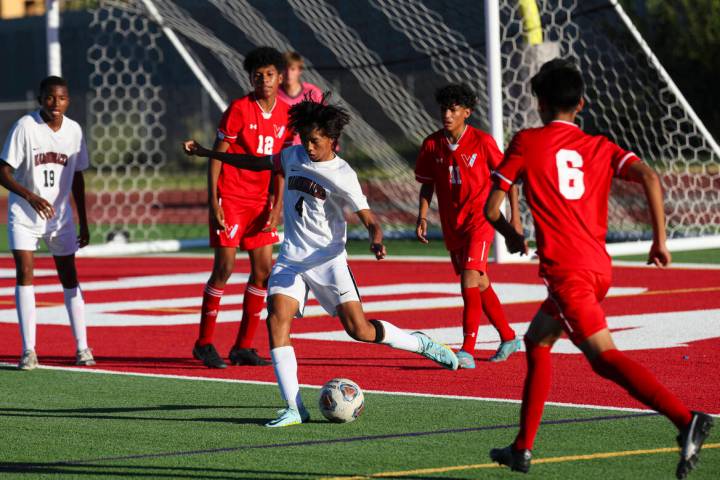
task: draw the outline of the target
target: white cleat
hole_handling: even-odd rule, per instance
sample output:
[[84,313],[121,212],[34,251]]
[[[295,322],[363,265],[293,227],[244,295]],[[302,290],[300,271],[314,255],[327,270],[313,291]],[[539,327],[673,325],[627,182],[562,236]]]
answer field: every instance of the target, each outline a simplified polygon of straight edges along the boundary
[[18,365],[18,369],[28,371],[37,368],[39,364],[35,350],[25,350],[22,355],[21,359]]
[[75,364],[78,366],[92,366],[96,364],[90,348],[87,348],[83,350],[78,350],[76,353],[76,360]]

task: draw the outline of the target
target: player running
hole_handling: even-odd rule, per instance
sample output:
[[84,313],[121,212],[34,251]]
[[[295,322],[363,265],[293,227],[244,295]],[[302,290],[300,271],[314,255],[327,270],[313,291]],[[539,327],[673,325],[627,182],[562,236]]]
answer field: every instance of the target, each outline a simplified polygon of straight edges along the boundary
[[[501,162],[502,154],[491,136],[466,123],[477,102],[477,97],[468,86],[461,84],[449,84],[436,92],[443,128],[427,137],[423,142],[415,167],[416,180],[421,184],[416,234],[419,241],[427,245],[427,212],[436,190],[444,240],[456,274],[461,276],[461,288],[464,305],[463,314],[463,346],[457,353],[460,368],[473,369],[476,365],[473,357],[482,311],[500,335],[501,344],[489,361],[496,362],[503,361],[520,348],[521,343],[508,323],[498,298],[492,287],[487,271],[487,261],[495,231],[483,216],[483,208],[491,186],[490,172]],[[521,231],[516,189],[511,189],[512,220]]]
[[[86,213],[83,170],[89,168],[89,158],[82,130],[79,124],[65,116],[70,103],[68,85],[62,77],[50,76],[41,81],[38,99],[41,108],[22,117],[15,123],[7,137],[0,158],[0,183],[10,191],[8,202],[8,237],[16,268],[15,300],[22,340],[22,356],[17,368],[30,371],[39,365],[36,350],[36,307],[33,283],[34,254],[41,238],[53,256],[63,290],[64,299],[76,345],[76,365],[91,366],[95,361],[87,342],[84,299],[78,282],[75,260],[75,252],[89,243],[89,232]],[[80,225],[78,236],[69,199],[71,193],[74,200]]]
[[358,290],[348,265],[345,247],[347,226],[342,207],[347,206],[355,212],[369,233],[371,250],[379,261],[386,256],[381,227],[370,209],[354,171],[347,162],[335,153],[335,147],[342,130],[349,121],[349,115],[340,107],[325,104],[326,97],[319,102],[304,101],[291,107],[289,126],[300,134],[303,145],[290,147],[274,157],[256,158],[245,155],[215,155],[191,141],[185,143],[186,152],[203,156],[212,155],[222,160],[247,168],[262,170],[272,169],[286,177],[284,214],[285,238],[269,281],[269,309],[268,326],[272,359],[282,398],[287,403],[278,418],[267,423],[267,427],[282,427],[307,422],[310,417],[302,402],[297,375],[297,362],[290,338],[290,328],[293,317],[301,315],[310,290],[329,314],[339,317],[346,332],[355,340],[385,344],[393,348],[418,353],[449,369],[456,370],[459,362],[452,350],[435,342],[421,332],[408,333],[383,320],[368,320],[363,311]]
[[[251,348],[253,339],[265,302],[267,282],[272,265],[272,244],[279,242],[276,227],[279,222],[282,202],[282,177],[276,177],[271,186],[271,172],[242,169],[211,158],[208,172],[209,226],[210,244],[215,250],[213,269],[203,293],[199,336],[193,348],[193,356],[210,368],[227,368],[213,344],[213,335],[224,289],[233,271],[237,247],[248,252],[251,268],[244,295],[242,320],[235,343],[229,353],[230,363],[234,365],[270,365],[269,361],[260,357],[255,349]],[[243,65],[254,88],[253,92],[232,102],[221,119],[214,148],[218,152],[241,153],[258,156],[275,154],[290,144],[292,137],[287,128],[288,105],[278,99],[278,92],[286,62],[281,53],[271,47],[260,47],[248,53]]]
[[680,461],[677,467],[677,478],[684,478],[695,467],[703,443],[713,425],[713,419],[704,413],[692,412],[672,393],[659,383],[649,371],[619,351],[614,344],[600,303],[608,291],[611,280],[611,261],[605,249],[609,193],[613,176],[643,185],[652,221],[653,241],[647,262],[662,268],[670,264],[671,256],[666,246],[665,220],[661,187],[657,174],[634,154],[621,148],[604,137],[585,134],[573,121],[584,105],[582,77],[572,63],[560,58],[545,64],[530,83],[539,103],[539,112],[545,127],[523,130],[514,137],[503,161],[496,171],[496,185],[489,197],[486,207],[487,218],[508,241],[513,252],[528,252],[524,238],[502,217],[499,207],[512,183],[522,180],[535,225],[541,276],[548,287],[548,297],[534,317],[525,338],[528,372],[525,380],[520,420],[520,430],[512,445],[489,452],[492,459],[517,471],[526,472],[530,469],[531,452],[551,383],[551,363],[550,350],[564,330],[572,341],[583,353],[596,373],[620,385],[638,400],[669,418],[679,430]]

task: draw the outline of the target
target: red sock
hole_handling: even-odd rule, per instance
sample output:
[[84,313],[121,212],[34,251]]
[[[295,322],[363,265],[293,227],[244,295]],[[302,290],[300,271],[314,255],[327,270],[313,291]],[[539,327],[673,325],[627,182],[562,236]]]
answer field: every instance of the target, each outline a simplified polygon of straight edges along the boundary
[[500,335],[502,343],[514,339],[516,336],[514,330],[510,327],[501,304],[491,285],[479,294],[482,300],[482,308],[485,314],[491,323]]
[[197,341],[197,345],[204,345],[212,343],[213,336],[220,305],[220,301],[223,294],[223,290],[215,288],[207,284],[204,291],[201,311],[200,328],[199,337]]
[[249,284],[246,288],[243,301],[243,313],[239,331],[235,344],[235,348],[250,348],[253,340],[256,329],[260,320],[261,313],[265,305],[265,300],[266,290]]
[[520,429],[514,443],[514,447],[518,450],[525,449],[532,450],[535,437],[541,421],[545,403],[550,391],[552,368],[550,347],[537,345],[525,338],[526,358],[528,367],[523,392],[520,422]]
[[655,378],[653,374],[644,367],[616,349],[612,349],[601,353],[591,362],[594,371],[605,378],[611,380],[624,388],[636,399],[667,417],[680,429],[684,428],[691,420],[692,414],[684,404]]
[[471,354],[475,351],[476,339],[481,319],[482,304],[480,291],[478,287],[472,288],[462,288],[462,293],[464,305],[463,314],[463,343],[462,350]]

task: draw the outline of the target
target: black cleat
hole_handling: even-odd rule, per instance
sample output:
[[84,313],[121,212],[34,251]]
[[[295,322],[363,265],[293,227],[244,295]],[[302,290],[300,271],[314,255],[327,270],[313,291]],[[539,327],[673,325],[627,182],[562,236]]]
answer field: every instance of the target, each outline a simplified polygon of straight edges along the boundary
[[219,355],[213,344],[199,345],[196,344],[193,349],[193,356],[194,358],[202,361],[204,365],[210,368],[224,369],[228,366]]
[[530,468],[532,455],[530,450],[515,450],[512,444],[504,448],[491,449],[490,454],[491,459],[501,465],[509,466],[512,471],[516,471],[524,473],[528,473]]
[[677,438],[680,449],[680,460],[677,467],[676,476],[679,479],[684,479],[697,465],[699,461],[699,456],[702,446],[714,424],[713,418],[705,413],[693,411],[690,423],[681,431]]
[[256,349],[242,348],[233,347],[229,353],[229,357],[231,365],[265,366],[271,365],[272,362],[259,356]]

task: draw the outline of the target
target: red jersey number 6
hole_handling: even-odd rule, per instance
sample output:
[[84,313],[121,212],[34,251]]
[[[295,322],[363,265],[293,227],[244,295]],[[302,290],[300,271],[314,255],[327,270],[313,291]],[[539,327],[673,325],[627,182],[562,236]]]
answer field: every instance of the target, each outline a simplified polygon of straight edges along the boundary
[[583,165],[583,160],[580,154],[574,150],[561,149],[556,154],[556,162],[558,173],[558,184],[560,193],[568,200],[577,200],[581,198],[585,192],[584,177],[584,172],[580,169]]

